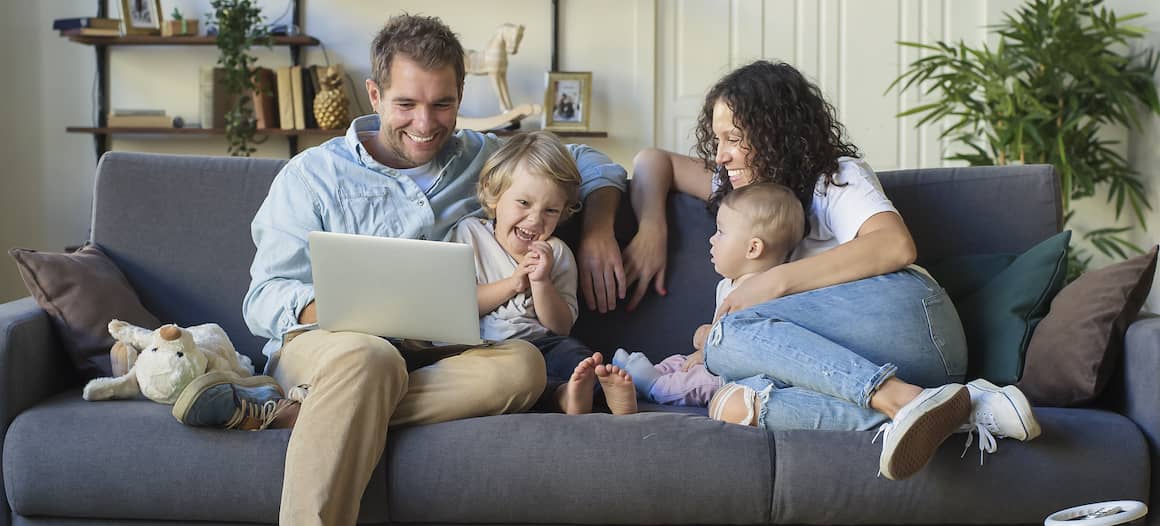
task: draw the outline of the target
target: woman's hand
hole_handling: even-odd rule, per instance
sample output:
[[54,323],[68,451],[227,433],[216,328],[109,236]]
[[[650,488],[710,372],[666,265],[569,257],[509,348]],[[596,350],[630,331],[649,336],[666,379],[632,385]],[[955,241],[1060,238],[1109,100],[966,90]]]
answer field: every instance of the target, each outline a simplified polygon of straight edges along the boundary
[[732,291],[726,296],[716,311],[714,317],[714,323],[727,314],[746,309],[755,305],[776,299],[785,295],[787,291],[787,287],[778,271],[783,265],[768,270],[743,281]]
[[664,284],[667,261],[667,230],[660,226],[643,224],[625,249],[623,256],[626,280],[628,285],[637,284],[627,305],[627,310],[631,311],[636,308],[651,284],[659,295],[667,295]]

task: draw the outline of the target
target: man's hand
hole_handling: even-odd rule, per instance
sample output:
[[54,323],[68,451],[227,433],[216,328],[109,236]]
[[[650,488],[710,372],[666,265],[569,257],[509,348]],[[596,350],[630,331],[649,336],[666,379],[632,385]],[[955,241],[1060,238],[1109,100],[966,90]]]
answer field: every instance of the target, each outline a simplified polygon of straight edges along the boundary
[[651,228],[642,224],[637,233],[626,247],[623,255],[626,278],[628,286],[637,283],[627,305],[627,310],[631,311],[636,308],[651,284],[659,295],[667,295],[664,285],[667,262],[667,230],[656,228]]
[[699,350],[687,356],[686,360],[682,366],[682,370],[687,372],[693,367],[698,364],[704,364],[704,354],[703,350]]
[[696,329],[693,338],[693,348],[698,351],[703,350],[709,333],[713,326],[709,324],[703,324]]
[[525,256],[525,262],[530,262],[530,269],[527,275],[528,280],[532,282],[539,282],[550,281],[551,277],[551,272],[554,265],[552,245],[544,241],[537,241],[532,244],[530,251]]
[[605,313],[615,309],[617,299],[624,299],[626,292],[625,276],[619,248],[610,230],[605,234],[584,235],[580,244],[579,256],[580,288],[588,309]]

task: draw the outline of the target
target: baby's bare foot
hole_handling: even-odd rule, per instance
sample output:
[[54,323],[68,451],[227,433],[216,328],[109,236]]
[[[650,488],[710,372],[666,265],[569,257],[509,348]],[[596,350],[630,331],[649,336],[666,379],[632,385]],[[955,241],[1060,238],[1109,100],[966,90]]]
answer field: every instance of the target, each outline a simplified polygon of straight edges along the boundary
[[597,356],[589,357],[576,366],[568,382],[557,389],[557,401],[560,408],[563,412],[570,415],[592,413],[593,395],[596,377],[593,373],[598,366]]
[[638,412],[637,395],[633,385],[632,377],[625,371],[617,366],[609,364],[610,365],[598,365],[595,369],[595,374],[602,387],[609,408],[614,415],[621,415],[634,414]]

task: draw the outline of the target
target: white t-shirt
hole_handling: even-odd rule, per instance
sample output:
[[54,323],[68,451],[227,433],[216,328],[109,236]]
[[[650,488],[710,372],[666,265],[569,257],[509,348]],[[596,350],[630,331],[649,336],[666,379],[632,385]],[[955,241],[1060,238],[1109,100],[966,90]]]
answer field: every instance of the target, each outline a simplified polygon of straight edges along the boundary
[[413,168],[401,169],[396,169],[399,173],[412,179],[423,192],[425,194],[429,193],[438,177],[440,171],[437,167],[435,163],[432,161],[427,163]]
[[[478,284],[488,284],[508,278],[516,270],[517,261],[507,253],[495,238],[494,221],[480,218],[465,218],[455,226],[451,241],[473,245],[476,257],[476,278]],[[517,295],[480,319],[481,339],[499,341],[516,338],[529,340],[549,336],[549,330],[540,323],[535,312],[533,300],[530,290]],[[573,323],[577,318],[579,311],[577,296],[578,271],[572,251],[561,239],[554,237],[547,239],[553,250],[553,266],[550,279],[571,311]]]
[[[790,258],[794,261],[816,255],[853,239],[864,222],[872,216],[881,212],[898,212],[886,196],[878,179],[871,168],[864,160],[850,157],[839,157],[838,162],[839,167],[833,182],[844,186],[827,185],[824,177],[819,177],[809,212],[810,232],[798,245]],[[713,191],[720,187],[720,183],[716,175],[713,179]]]

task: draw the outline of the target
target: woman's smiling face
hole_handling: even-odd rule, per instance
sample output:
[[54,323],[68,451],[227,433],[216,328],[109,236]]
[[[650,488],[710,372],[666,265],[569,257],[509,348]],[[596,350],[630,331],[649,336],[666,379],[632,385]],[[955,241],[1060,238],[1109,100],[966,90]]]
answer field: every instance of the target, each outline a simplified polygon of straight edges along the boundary
[[723,168],[733,188],[739,188],[755,182],[750,167],[750,148],[743,131],[734,124],[734,113],[724,99],[718,99],[715,103],[713,108],[712,127],[717,143],[715,162]]

